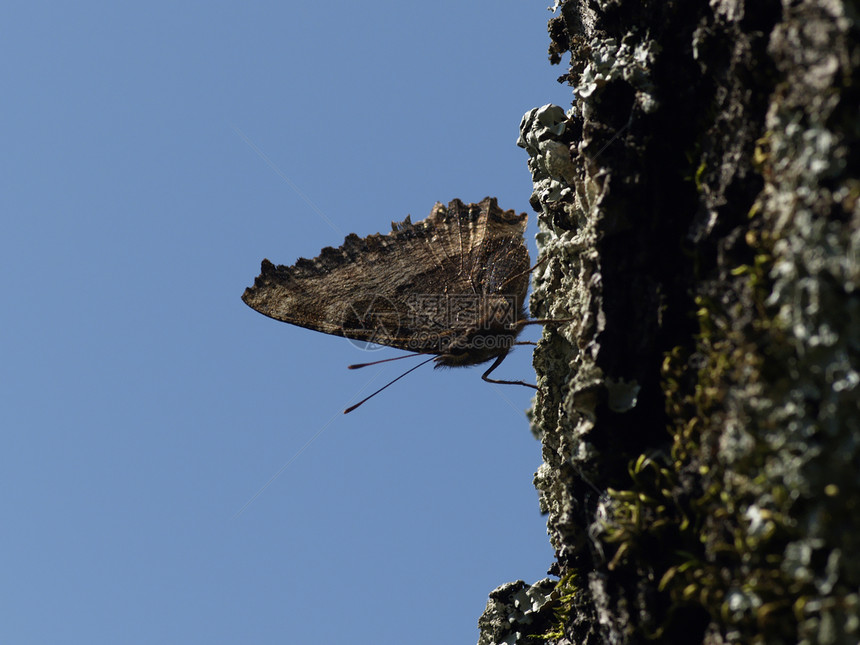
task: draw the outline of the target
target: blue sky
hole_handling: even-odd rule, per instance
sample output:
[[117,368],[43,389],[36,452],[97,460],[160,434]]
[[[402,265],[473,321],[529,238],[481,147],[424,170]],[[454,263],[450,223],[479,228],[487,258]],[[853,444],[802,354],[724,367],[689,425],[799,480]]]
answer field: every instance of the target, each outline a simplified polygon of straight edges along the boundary
[[[271,321],[245,306],[239,297],[257,274],[263,256],[285,265],[341,243],[345,234],[386,232],[392,220],[425,218],[434,202],[497,196],[502,207],[530,212],[528,244],[535,254],[526,153],[514,145],[522,113],[544,103],[570,104],[570,92],[554,81],[563,72],[546,61],[548,0],[479,2],[291,2],[5,3],[0,11],[3,86],[0,183],[3,310],[0,344],[0,514],[0,643],[473,643],[489,590],[509,580],[539,580],[553,559],[531,481],[541,456],[523,413],[532,395],[528,389],[482,383],[479,369],[418,370],[348,416],[342,409],[407,368],[407,361],[351,372],[345,365],[397,355],[395,349],[364,353],[345,340]],[[518,348],[494,376],[534,380],[528,348]]]

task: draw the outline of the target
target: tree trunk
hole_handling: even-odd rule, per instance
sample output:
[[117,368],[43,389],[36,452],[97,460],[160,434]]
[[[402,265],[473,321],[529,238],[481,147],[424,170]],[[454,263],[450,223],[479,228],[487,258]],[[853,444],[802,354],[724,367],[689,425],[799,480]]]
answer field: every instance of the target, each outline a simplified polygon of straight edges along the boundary
[[535,272],[531,315],[570,321],[548,325],[533,358],[541,388],[532,413],[533,430],[543,443],[543,462],[535,479],[557,561],[550,570],[561,580],[508,584],[494,591],[481,622],[481,643],[857,643],[860,639],[860,145],[860,49],[858,4],[836,0],[660,0],[566,0],[549,23],[552,62],[571,54],[567,82],[575,89],[572,108],[535,108],[523,118],[520,145],[526,148],[535,185],[531,203],[539,214],[541,263]]

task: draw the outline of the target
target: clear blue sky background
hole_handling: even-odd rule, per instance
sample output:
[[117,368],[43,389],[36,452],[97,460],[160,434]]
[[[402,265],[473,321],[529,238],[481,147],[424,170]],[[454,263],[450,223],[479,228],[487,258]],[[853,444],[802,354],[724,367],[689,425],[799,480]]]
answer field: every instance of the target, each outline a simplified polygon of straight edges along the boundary
[[[244,306],[239,297],[257,274],[263,256],[285,265],[341,243],[345,234],[388,231],[392,220],[426,217],[434,202],[498,195],[500,206],[530,212],[526,153],[514,146],[521,114],[550,101],[568,106],[571,94],[554,79],[564,71],[547,63],[547,0],[488,0],[479,2],[7,2],[0,8],[2,85],[0,278],[2,282],[0,508],[0,643],[411,643],[474,643],[488,592],[505,581],[540,579],[553,559],[531,481],[541,457],[524,415],[531,391],[482,383],[479,368],[442,371],[422,368],[348,416],[341,409],[409,366],[404,362],[352,372],[345,365],[399,354],[393,350],[362,352],[347,341],[272,321]],[[520,348],[496,373],[500,378],[534,379],[528,348]],[[532,213],[527,240],[534,254]]]

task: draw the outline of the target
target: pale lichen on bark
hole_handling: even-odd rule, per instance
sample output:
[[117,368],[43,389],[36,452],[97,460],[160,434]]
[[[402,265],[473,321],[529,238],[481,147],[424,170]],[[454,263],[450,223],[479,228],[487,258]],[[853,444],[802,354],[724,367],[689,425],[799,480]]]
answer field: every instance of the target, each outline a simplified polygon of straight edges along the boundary
[[[536,108],[524,116],[519,144],[529,153],[543,262],[535,272],[531,315],[572,320],[548,327],[533,359],[541,390],[531,414],[533,432],[543,441],[543,462],[534,478],[557,560],[549,571],[564,580],[518,629],[483,631],[481,643],[534,643],[534,626],[550,621],[547,643],[857,643],[860,638],[860,206],[860,35],[857,4],[830,0],[744,2],[739,0],[684,3],[566,0],[550,23],[552,62],[570,53],[567,81],[574,90],[573,106]],[[494,616],[520,616],[505,609],[501,591],[493,600]]]

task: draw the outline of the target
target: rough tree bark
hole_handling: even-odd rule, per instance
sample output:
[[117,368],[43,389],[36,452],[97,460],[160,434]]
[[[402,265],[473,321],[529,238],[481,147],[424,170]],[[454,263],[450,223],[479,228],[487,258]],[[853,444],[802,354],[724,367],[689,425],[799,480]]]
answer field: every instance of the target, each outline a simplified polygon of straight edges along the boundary
[[534,274],[533,316],[575,319],[566,325],[548,326],[533,358],[542,389],[532,409],[533,430],[543,443],[543,462],[535,479],[557,560],[549,571],[561,580],[506,584],[493,592],[480,624],[482,643],[857,643],[860,639],[860,148],[860,41],[858,3],[838,0],[565,0],[549,24],[552,62],[571,54],[566,80],[575,90],[572,108],[544,106],[523,117],[520,144],[529,154],[543,263]]

